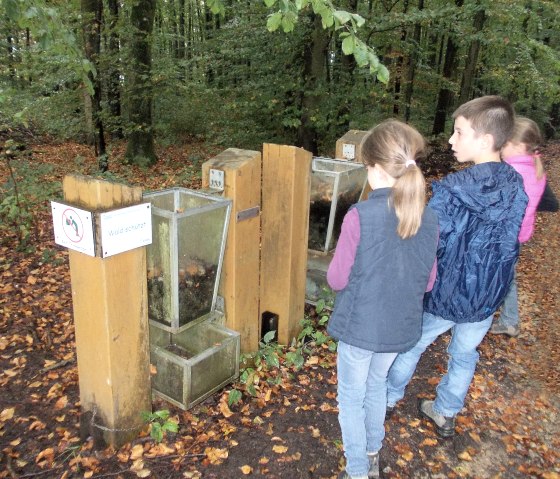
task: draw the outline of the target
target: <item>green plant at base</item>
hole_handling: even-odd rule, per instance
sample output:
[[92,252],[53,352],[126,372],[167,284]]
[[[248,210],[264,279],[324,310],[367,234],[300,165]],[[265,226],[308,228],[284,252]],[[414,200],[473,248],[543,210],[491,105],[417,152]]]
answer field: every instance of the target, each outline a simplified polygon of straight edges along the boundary
[[167,432],[171,432],[175,433],[178,432],[178,423],[169,418],[170,414],[169,410],[159,410],[152,413],[146,412],[142,412],[142,419],[150,425],[150,435],[156,443],[161,443]]
[[[292,368],[298,371],[304,366],[306,355],[313,354],[313,348],[327,346],[330,351],[336,351],[336,343],[324,330],[329,318],[327,305],[328,300],[321,299],[317,304],[316,311],[320,316],[319,320],[307,317],[301,321],[302,330],[289,347],[283,346],[274,341],[276,331],[269,331],[259,343],[259,350],[255,353],[243,355],[241,359],[240,376],[241,390],[235,389],[229,392],[228,399],[229,405],[235,404],[241,401],[243,391],[252,396],[257,396],[257,386],[266,373],[274,369],[281,371],[281,363],[288,368]],[[284,376],[280,373],[275,375],[268,375],[267,382],[274,384],[280,384]]]

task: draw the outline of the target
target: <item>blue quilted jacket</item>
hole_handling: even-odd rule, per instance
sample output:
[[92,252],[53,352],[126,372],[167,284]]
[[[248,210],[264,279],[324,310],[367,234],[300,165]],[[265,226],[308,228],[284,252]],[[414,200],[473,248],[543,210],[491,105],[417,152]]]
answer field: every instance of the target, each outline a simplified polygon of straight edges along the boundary
[[515,265],[519,252],[518,236],[528,199],[524,192],[522,178],[512,167],[505,163],[490,162],[477,165],[447,176],[441,181],[433,183],[433,196],[428,205],[438,214],[440,233],[437,255],[438,267],[436,282],[431,292],[426,294],[424,300],[424,310],[433,314],[458,323],[482,321],[495,312],[501,304],[513,278]]

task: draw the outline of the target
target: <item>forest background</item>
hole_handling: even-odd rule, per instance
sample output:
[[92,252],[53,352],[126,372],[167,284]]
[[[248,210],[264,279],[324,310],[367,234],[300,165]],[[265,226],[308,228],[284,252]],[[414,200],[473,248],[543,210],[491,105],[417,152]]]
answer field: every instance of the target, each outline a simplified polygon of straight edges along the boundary
[[500,94],[513,102],[518,113],[536,119],[548,138],[557,137],[560,124],[560,4],[554,0],[298,0],[0,0],[0,124],[4,130],[19,123],[59,140],[78,140],[94,145],[101,172],[107,170],[112,140],[126,138],[126,162],[149,166],[157,161],[154,145],[180,145],[196,140],[223,147],[260,149],[263,142],[298,145],[317,155],[332,156],[335,141],[350,129],[365,129],[390,116],[410,122],[428,137],[444,139],[450,128],[450,114],[459,103],[484,94]]
[[[83,172],[134,183],[148,189],[200,185],[200,163],[228,147],[260,150],[263,142],[301,146],[316,155],[333,156],[335,142],[351,129],[365,130],[390,116],[412,123],[435,145],[446,149],[453,110],[463,101],[485,94],[499,94],[511,100],[517,112],[535,119],[548,139],[560,139],[560,2],[554,0],[169,0],[0,0],[0,367],[0,477],[194,477],[334,477],[342,467],[339,429],[336,421],[334,356],[326,347],[307,359],[305,370],[294,381],[274,343],[271,358],[282,366],[263,373],[256,398],[242,378],[227,392],[212,397],[193,412],[171,411],[179,422],[179,432],[161,445],[144,436],[116,451],[93,452],[91,441],[78,445],[79,398],[67,253],[54,247],[49,200],[61,199],[61,179],[67,172]],[[381,463],[386,477],[474,477],[558,479],[558,342],[557,321],[558,223],[556,214],[539,219],[536,242],[527,248],[520,267],[521,303],[526,319],[520,340],[491,337],[482,349],[484,367],[471,390],[472,406],[460,423],[461,435],[444,444],[416,418],[415,396],[430,390],[443,366],[444,343],[437,344],[417,378],[409,400],[388,425],[387,448]],[[542,152],[551,185],[558,192],[559,141],[550,141]],[[429,179],[445,173],[453,157],[441,153],[422,165]],[[239,398],[229,411],[228,402],[237,391]],[[170,407],[159,401],[153,410]]]

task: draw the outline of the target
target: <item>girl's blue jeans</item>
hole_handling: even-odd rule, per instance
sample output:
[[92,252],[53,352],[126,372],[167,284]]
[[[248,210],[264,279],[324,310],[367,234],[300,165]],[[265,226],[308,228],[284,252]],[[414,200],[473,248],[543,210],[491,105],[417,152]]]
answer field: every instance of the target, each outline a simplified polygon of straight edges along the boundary
[[367,453],[376,452],[380,450],[385,433],[384,422],[387,400],[387,373],[398,353],[378,353],[355,347],[339,341],[337,359],[339,420],[346,462],[346,472],[351,476],[366,476],[369,468]]
[[433,343],[437,337],[450,329],[453,335],[447,349],[449,356],[447,373],[443,377],[437,387],[437,393],[433,410],[447,417],[455,416],[462,409],[479,357],[477,349],[492,324],[493,315],[480,322],[466,323],[456,323],[425,312],[423,316],[422,335],[418,343],[410,350],[404,353],[400,353],[394,362],[389,372],[387,386],[387,404],[392,407],[402,398],[406,387],[413,375],[421,355],[429,345]]

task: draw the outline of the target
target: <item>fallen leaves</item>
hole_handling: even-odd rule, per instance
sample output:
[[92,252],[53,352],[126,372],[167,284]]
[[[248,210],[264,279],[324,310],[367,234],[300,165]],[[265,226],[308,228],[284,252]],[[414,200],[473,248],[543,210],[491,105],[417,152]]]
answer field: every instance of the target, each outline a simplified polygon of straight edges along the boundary
[[1,411],[0,414],[0,422],[5,422],[13,418],[15,412],[15,408],[13,407],[11,408],[7,408]]
[[229,453],[228,449],[222,448],[218,448],[208,447],[203,451],[209,463],[214,465],[221,464],[228,457]]

